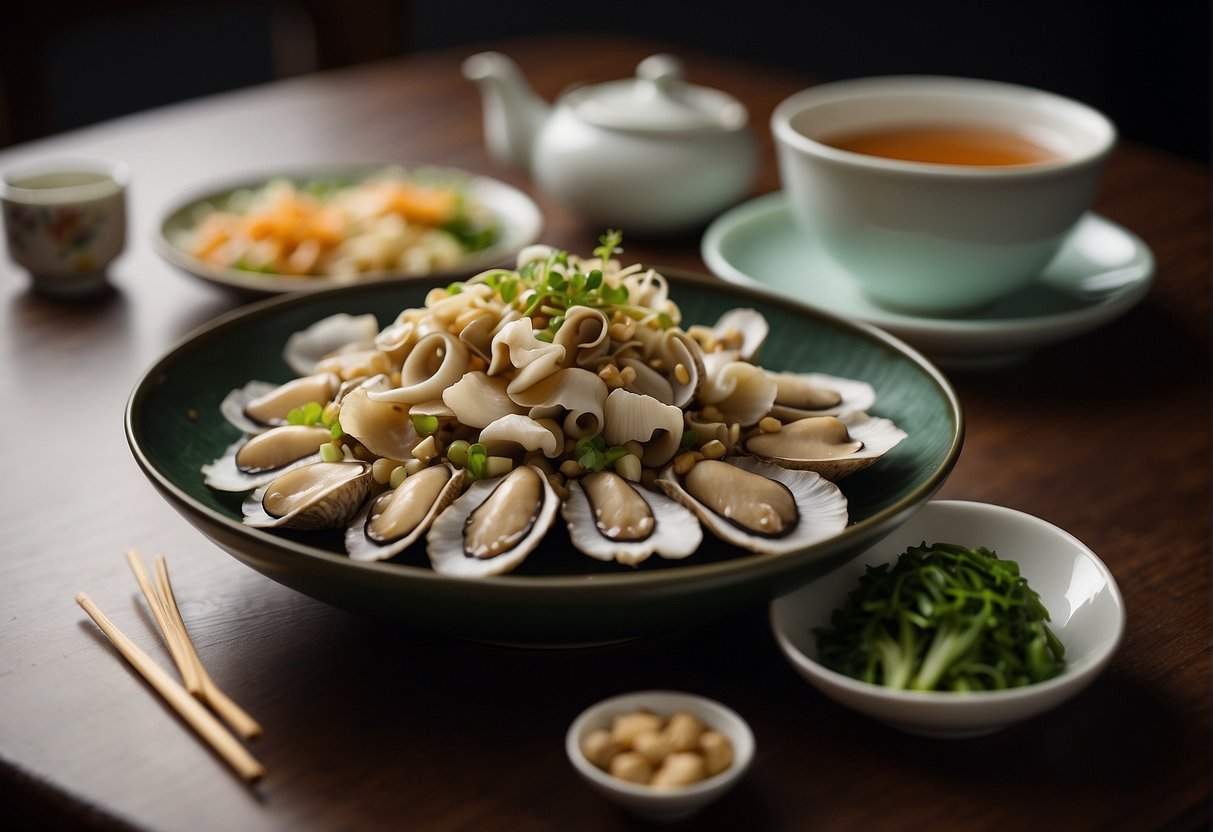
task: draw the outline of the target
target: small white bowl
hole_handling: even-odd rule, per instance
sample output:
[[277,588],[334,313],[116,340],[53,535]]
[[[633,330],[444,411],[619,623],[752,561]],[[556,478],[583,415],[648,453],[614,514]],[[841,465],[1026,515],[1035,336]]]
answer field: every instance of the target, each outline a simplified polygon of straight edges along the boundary
[[[990,733],[1043,712],[1073,696],[1095,679],[1112,657],[1125,627],[1124,604],[1113,576],[1096,555],[1069,533],[1036,517],[1001,506],[962,501],[932,501],[886,539],[841,568],[772,603],[769,618],[779,646],[795,669],[822,693],[848,707],[912,734],[937,737],[972,737]],[[868,566],[894,562],[906,548],[925,542],[990,548],[1001,558],[1016,561],[1031,588],[1040,596],[1051,617],[1049,625],[1065,647],[1065,668],[1059,676],[1041,683],[1007,690],[964,693],[894,690],[848,677],[819,665],[814,628],[828,626],[832,611],[839,608]]]
[[[722,796],[740,781],[752,762],[755,746],[753,735],[747,723],[733,710],[715,701],[688,693],[654,690],[620,695],[601,701],[582,712],[571,725],[566,736],[566,752],[573,766],[590,786],[634,815],[648,820],[673,821],[688,817]],[[609,729],[614,717],[644,709],[668,717],[679,711],[689,712],[729,740],[733,748],[734,760],[728,769],[707,779],[682,788],[658,789],[629,782],[615,777],[591,763],[580,749],[585,736],[597,729]]]

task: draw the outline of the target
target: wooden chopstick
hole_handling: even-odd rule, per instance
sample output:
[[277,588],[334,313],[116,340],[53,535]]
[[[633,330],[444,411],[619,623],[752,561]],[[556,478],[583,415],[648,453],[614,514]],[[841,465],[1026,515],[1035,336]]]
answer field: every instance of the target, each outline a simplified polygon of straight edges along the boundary
[[127,549],[125,553],[128,564],[133,572],[148,605],[159,627],[168,650],[181,675],[185,689],[196,697],[202,694],[202,685],[195,661],[191,658],[186,645],[189,641],[170,621],[164,603],[153,586],[137,551],[133,549]]
[[179,634],[184,650],[193,666],[200,683],[200,692],[193,694],[211,706],[218,715],[238,734],[246,740],[256,739],[262,732],[262,726],[219,688],[202,664],[186,628],[169,579],[166,560],[163,556],[157,556],[154,561],[157,587],[167,618]]
[[242,778],[251,783],[261,779],[265,773],[265,769],[206,708],[118,629],[85,593],[79,592],[74,599],[101,629],[123,656],[174,709]]

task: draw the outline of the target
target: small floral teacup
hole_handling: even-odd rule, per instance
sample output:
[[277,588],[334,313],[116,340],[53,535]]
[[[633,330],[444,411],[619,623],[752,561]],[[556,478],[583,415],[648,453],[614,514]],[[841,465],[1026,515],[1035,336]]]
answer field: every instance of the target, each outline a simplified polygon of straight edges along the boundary
[[8,253],[12,260],[29,271],[36,289],[58,295],[76,295],[93,292],[104,286],[106,268],[124,249],[126,237],[126,215],[125,194],[130,176],[129,168],[123,163],[97,159],[45,159],[22,164],[6,170],[0,180],[0,194]]

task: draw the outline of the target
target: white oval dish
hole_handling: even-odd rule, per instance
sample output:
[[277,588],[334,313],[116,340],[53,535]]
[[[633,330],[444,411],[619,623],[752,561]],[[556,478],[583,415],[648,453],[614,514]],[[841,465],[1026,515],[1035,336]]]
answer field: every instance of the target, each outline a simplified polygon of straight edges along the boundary
[[[648,820],[673,821],[688,817],[721,797],[741,780],[753,760],[755,745],[753,734],[747,723],[733,710],[715,701],[692,694],[672,691],[653,690],[625,694],[606,699],[588,708],[573,721],[566,735],[566,753],[574,768],[591,787],[632,814]],[[696,716],[712,729],[726,736],[733,747],[734,759],[729,768],[709,778],[682,788],[657,789],[619,779],[591,763],[581,751],[581,741],[593,730],[609,727],[615,716],[634,712],[643,708],[667,717],[679,711],[686,711]]]
[[194,225],[197,214],[209,207],[223,205],[231,194],[243,190],[254,190],[279,177],[302,183],[335,179],[353,181],[397,164],[390,162],[360,162],[251,175],[210,188],[175,205],[165,214],[153,237],[153,244],[160,255],[183,271],[207,281],[248,292],[270,294],[320,290],[373,281],[467,276],[496,265],[507,264],[523,248],[538,240],[544,225],[542,213],[534,201],[519,189],[495,179],[452,168],[423,167],[417,170],[438,181],[463,182],[468,197],[489,209],[497,220],[500,230],[497,240],[488,248],[470,253],[454,268],[415,274],[391,272],[368,272],[355,277],[327,276],[300,277],[256,272],[215,265],[197,258],[182,248],[174,241]]
[[[820,692],[844,705],[907,732],[926,736],[956,738],[985,735],[1053,708],[1090,684],[1110,661],[1121,638],[1125,622],[1124,604],[1112,574],[1093,552],[1069,533],[1036,517],[1006,507],[966,501],[934,501],[925,505],[913,518],[876,546],[824,577],[772,603],[769,620],[779,646],[793,667]],[[1042,683],[1007,690],[965,693],[894,690],[851,678],[819,665],[814,629],[828,625],[831,614],[858,583],[867,566],[893,562],[907,547],[924,542],[990,548],[1002,558],[1017,561],[1030,587],[1038,593],[1051,616],[1050,627],[1064,645],[1066,667],[1060,675]]]

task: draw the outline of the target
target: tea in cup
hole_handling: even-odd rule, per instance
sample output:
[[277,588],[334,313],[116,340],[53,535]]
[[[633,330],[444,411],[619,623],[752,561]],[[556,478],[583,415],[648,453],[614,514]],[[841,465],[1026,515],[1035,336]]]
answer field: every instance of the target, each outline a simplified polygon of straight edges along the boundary
[[783,187],[799,223],[815,247],[846,270],[864,295],[879,306],[911,314],[948,316],[974,313],[1029,285],[1055,255],[1094,198],[1104,160],[1115,142],[1116,130],[1106,117],[1086,105],[1054,94],[1015,85],[971,79],[924,76],[899,76],[836,82],[803,90],[778,104],[771,121]]
[[122,163],[96,159],[50,159],[30,162],[6,170],[0,180],[0,194],[8,253],[12,260],[29,271],[36,289],[55,295],[68,296],[90,293],[104,287],[106,268],[124,249],[126,237],[126,212],[125,195],[130,176],[128,167]]

